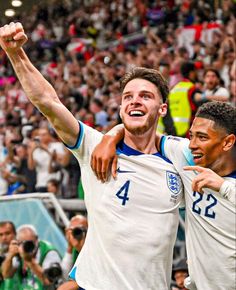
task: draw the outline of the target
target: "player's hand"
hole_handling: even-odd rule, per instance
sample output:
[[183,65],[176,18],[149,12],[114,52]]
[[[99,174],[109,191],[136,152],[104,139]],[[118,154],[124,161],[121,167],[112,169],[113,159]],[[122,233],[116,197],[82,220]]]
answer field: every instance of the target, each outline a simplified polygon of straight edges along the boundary
[[105,135],[102,140],[95,148],[92,154],[90,164],[97,178],[103,182],[107,181],[111,173],[114,179],[115,177],[116,179],[117,160],[118,158],[116,154],[116,144],[117,143],[113,142],[113,137],[106,135]]
[[28,39],[24,31],[22,24],[18,22],[17,23],[11,22],[11,23],[2,27],[0,27],[0,44],[3,50],[7,52],[8,53],[13,53],[19,50],[27,40]]
[[199,166],[186,166],[182,169],[186,170],[190,170],[195,171],[199,173],[193,180],[192,183],[192,187],[193,191],[196,191],[200,193],[204,193],[203,188],[208,188],[217,191],[219,191],[222,184],[223,184],[224,180],[223,178],[210,169],[201,167]]

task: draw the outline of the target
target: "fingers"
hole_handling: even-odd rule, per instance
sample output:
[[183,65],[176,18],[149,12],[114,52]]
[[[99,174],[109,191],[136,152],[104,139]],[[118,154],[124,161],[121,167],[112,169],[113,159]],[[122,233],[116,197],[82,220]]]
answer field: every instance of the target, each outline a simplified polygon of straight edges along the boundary
[[105,160],[102,162],[101,169],[101,174],[102,178],[101,180],[102,182],[106,182],[108,178],[108,173],[110,165],[111,164],[107,161],[109,160]]
[[22,26],[21,23],[17,22],[18,23],[11,22],[10,24],[4,25],[1,29],[1,36],[5,41],[9,41],[13,40],[14,36],[18,33],[23,33],[24,35],[24,31]]
[[205,168],[198,166],[184,166],[183,169],[187,171],[195,171],[199,172],[199,173],[204,171],[205,169]]
[[102,182],[106,182],[108,179],[109,174],[110,164],[109,160],[105,159],[104,161],[102,158],[103,157],[97,157],[92,154],[91,158],[90,165],[96,176],[98,180],[99,180]]
[[112,173],[113,178],[116,179],[117,175],[117,171],[118,157],[116,154],[114,158],[113,158],[111,171]]
[[192,187],[193,191],[194,191],[198,192],[202,194],[204,193],[203,189],[205,186],[205,181],[199,178],[195,178],[192,183]]

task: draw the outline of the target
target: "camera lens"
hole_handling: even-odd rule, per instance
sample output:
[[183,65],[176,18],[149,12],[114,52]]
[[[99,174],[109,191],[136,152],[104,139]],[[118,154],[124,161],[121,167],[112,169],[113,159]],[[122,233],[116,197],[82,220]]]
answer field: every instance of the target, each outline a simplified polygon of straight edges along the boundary
[[72,230],[72,234],[74,238],[78,240],[82,239],[84,231],[85,233],[86,231],[86,229],[77,227],[73,229]]
[[23,249],[25,253],[30,254],[34,252],[35,246],[34,242],[32,241],[25,241],[21,244],[23,244]]
[[61,267],[59,263],[55,263],[51,264],[49,268],[44,271],[45,276],[47,277],[49,281],[53,282],[57,281],[60,276],[62,275],[62,271]]

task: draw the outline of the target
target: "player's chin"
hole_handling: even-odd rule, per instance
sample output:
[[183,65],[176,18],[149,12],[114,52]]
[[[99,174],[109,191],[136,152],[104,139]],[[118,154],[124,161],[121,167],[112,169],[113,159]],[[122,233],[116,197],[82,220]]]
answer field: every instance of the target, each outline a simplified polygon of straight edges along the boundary
[[125,128],[131,133],[135,135],[141,135],[145,133],[146,131],[147,133],[148,127],[147,125],[140,125],[142,124],[138,125],[137,124],[135,125],[126,125],[125,123]]
[[194,161],[195,165],[203,167],[205,167],[205,162],[203,158],[194,158]]

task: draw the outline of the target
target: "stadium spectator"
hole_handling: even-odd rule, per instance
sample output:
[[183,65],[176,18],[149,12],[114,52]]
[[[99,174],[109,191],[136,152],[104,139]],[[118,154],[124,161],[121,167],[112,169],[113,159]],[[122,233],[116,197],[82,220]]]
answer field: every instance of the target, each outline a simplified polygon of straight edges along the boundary
[[196,101],[200,104],[209,101],[214,101],[212,100],[219,101],[228,102],[229,100],[230,94],[228,90],[222,85],[222,81],[219,73],[216,69],[212,68],[207,68],[204,73],[204,83],[203,92],[201,93],[196,93],[195,96],[195,101]]
[[[197,90],[195,84],[197,80],[197,76],[196,69],[193,62],[183,62],[180,69],[181,70],[182,80],[180,81],[172,88],[168,97],[169,111],[171,116],[173,120],[173,124],[175,128],[177,136],[181,136],[183,137],[187,135],[191,124],[195,114],[197,108],[197,104],[194,96]],[[158,125],[159,127],[160,132],[162,128],[162,120],[160,120]]]
[[71,218],[69,226],[66,228],[65,233],[66,238],[68,243],[66,252],[62,260],[61,266],[62,266],[63,273],[64,279],[68,279],[68,275],[78,256],[84,244],[85,239],[88,227],[87,217],[80,215],[76,215]]
[[176,265],[174,265],[172,272],[172,280],[176,282],[176,286],[172,286],[171,290],[177,290],[181,289],[183,290],[187,290],[184,285],[184,281],[188,276],[188,268],[186,258],[183,258],[185,259],[181,259]]
[[2,265],[8,254],[10,244],[12,240],[15,240],[16,236],[16,232],[15,225],[10,221],[1,221],[0,224],[0,289],[3,290],[19,290],[19,285],[20,281],[18,275],[16,274],[11,278],[6,278],[4,279],[2,275]]
[[44,289],[44,285],[52,285],[54,281],[52,276],[49,271],[56,264],[60,270],[61,259],[55,247],[48,242],[39,239],[36,229],[31,225],[21,225],[17,230],[17,240],[12,240],[10,244],[8,254],[2,266],[2,274],[4,278],[8,278],[12,277],[16,273],[18,273],[22,285],[18,288],[29,289]]
[[52,178],[59,180],[62,178],[62,174],[61,170],[60,163],[63,158],[65,154],[65,150],[61,142],[55,142],[48,128],[39,128],[37,135],[32,141],[28,142],[29,153],[28,156],[28,167],[32,170],[36,169],[36,191],[41,192],[47,192],[47,181]]

